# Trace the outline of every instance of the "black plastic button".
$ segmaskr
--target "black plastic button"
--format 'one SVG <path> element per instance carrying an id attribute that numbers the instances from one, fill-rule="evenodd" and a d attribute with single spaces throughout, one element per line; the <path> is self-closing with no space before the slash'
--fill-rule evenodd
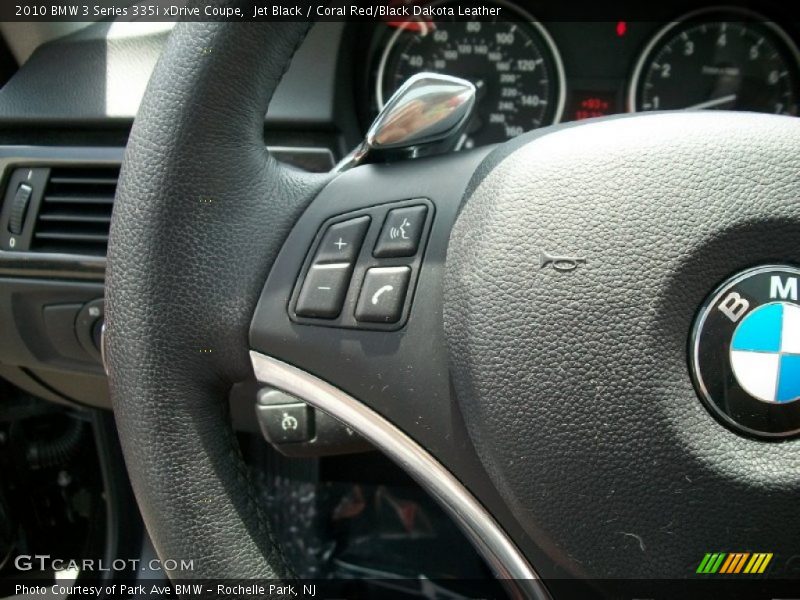
<path id="1" fill-rule="evenodd" d="M 354 262 L 358 255 L 366 232 L 370 222 L 370 216 L 363 216 L 329 226 L 315 255 L 314 263 L 337 263 Z"/>
<path id="2" fill-rule="evenodd" d="M 356 320 L 364 322 L 370 322 L 393 323 L 398 321 L 401 317 L 411 271 L 406 265 L 398 267 L 391 267 L 371 268 L 366 273 L 355 313 Z"/>
<path id="3" fill-rule="evenodd" d="M 99 329 L 96 328 L 99 321 L 101 328 L 104 317 L 104 298 L 99 298 L 85 304 L 81 309 L 76 318 L 74 326 L 78 340 L 86 352 L 99 362 L 102 360 L 99 344 L 96 343 L 95 335 L 99 335 Z"/>
<path id="4" fill-rule="evenodd" d="M 259 424 L 263 434 L 267 440 L 274 444 L 295 443 L 305 442 L 311 440 L 311 425 L 310 410 L 307 404 L 303 403 L 264 406 L 258 404 L 256 408 Z"/>
<path id="5" fill-rule="evenodd" d="M 424 228 L 427 210 L 426 206 L 414 206 L 412 207 L 394 209 L 389 212 L 384 222 L 382 230 L 377 242 L 373 253 L 375 257 L 383 258 L 388 257 L 402 257 L 414 255 L 417 251 L 423 228 Z"/>
<path id="6" fill-rule="evenodd" d="M 349 284 L 353 264 L 345 263 L 337 263 L 334 264 L 313 265 L 308 272 L 297 301 L 296 314 L 303 317 L 334 318 L 339 315 Z"/>
<path id="7" fill-rule="evenodd" d="M 32 194 L 32 186 L 23 183 L 19 185 L 12 201 L 9 214 L 8 229 L 11 234 L 18 235 L 22 232 L 26 215 Z"/>

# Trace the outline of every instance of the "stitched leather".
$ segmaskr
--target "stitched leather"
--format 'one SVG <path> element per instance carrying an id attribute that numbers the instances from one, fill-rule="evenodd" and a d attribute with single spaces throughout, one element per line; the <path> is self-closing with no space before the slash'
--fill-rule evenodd
<path id="1" fill-rule="evenodd" d="M 232 383 L 252 376 L 247 351 L 250 319 L 270 266 L 294 221 L 326 179 L 280 168 L 264 149 L 263 120 L 271 95 L 308 28 L 304 23 L 186 23 L 176 26 L 150 82 L 128 144 L 113 215 L 107 279 L 107 361 L 111 393 L 129 474 L 147 527 L 160 558 L 194 559 L 194 570 L 173 570 L 171 577 L 222 578 L 284 576 L 288 572 L 259 509 L 227 415 L 227 394 Z"/>
<path id="2" fill-rule="evenodd" d="M 800 477 L 800 440 L 772 443 L 745 438 L 725 428 L 702 405 L 693 388 L 687 364 L 688 339 L 697 309 L 719 282 L 751 265 L 776 261 L 800 263 L 800 120 L 751 114 L 699 113 L 638 116 L 536 133 L 482 177 L 463 208 L 453 232 L 447 258 L 445 316 L 456 390 L 472 437 L 492 479 L 532 539 L 549 550 L 555 561 L 574 573 L 596 577 L 690 577 L 706 551 L 775 551 L 775 574 L 796 551 L 800 522 L 796 517 Z M 587 263 L 568 273 L 539 268 L 541 251 L 587 258 Z"/>

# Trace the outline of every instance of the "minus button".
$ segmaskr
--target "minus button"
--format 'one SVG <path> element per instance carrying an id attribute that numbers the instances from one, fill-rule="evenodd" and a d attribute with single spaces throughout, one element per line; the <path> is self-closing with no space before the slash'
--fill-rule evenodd
<path id="1" fill-rule="evenodd" d="M 301 317 L 326 318 L 331 319 L 335 318 L 340 314 L 349 284 L 352 267 L 351 263 L 335 263 L 329 264 L 314 265 L 309 270 L 298 298 L 295 310 L 296 314 Z"/>

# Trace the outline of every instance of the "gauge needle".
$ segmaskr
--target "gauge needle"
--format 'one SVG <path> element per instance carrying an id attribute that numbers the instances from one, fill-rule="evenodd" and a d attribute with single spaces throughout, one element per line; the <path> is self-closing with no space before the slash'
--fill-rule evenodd
<path id="1" fill-rule="evenodd" d="M 736 100 L 737 96 L 736 94 L 732 94 L 716 98 L 703 102 L 687 107 L 683 110 L 697 110 L 710 108 L 718 106 L 732 102 Z"/>

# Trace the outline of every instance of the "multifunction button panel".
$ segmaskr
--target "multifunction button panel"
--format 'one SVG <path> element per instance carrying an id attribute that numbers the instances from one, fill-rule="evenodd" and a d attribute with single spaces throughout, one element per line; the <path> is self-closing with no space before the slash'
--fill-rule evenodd
<path id="1" fill-rule="evenodd" d="M 421 198 L 377 206 L 337 216 L 323 224 L 305 261 L 290 302 L 290 315 L 296 322 L 335 327 L 365 329 L 394 330 L 402 327 L 407 319 L 434 211 L 430 200 Z"/>

